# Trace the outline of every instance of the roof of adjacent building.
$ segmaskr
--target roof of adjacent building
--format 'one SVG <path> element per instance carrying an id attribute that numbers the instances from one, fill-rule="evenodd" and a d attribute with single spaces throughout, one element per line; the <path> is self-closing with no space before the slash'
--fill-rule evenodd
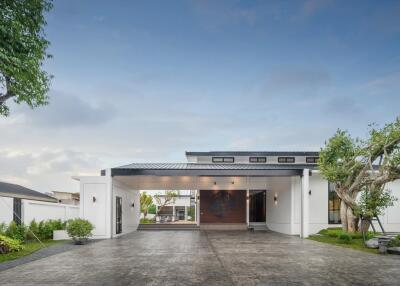
<path id="1" fill-rule="evenodd" d="M 145 175 L 156 175 L 160 176 L 164 175 L 169 176 L 241 176 L 284 176 L 301 175 L 304 168 L 305 169 L 317 169 L 317 164 L 227 164 L 205 163 L 134 163 L 132 164 L 126 165 L 114 168 L 111 169 L 111 175 L 116 176 Z"/>
<path id="2" fill-rule="evenodd" d="M 57 202 L 57 200 L 56 199 L 44 194 L 22 186 L 15 184 L 8 183 L 4 182 L 0 182 L 0 196 L 7 197 L 33 200 L 40 201 L 53 202 Z"/>
<path id="3" fill-rule="evenodd" d="M 314 151 L 215 151 L 197 152 L 193 152 L 187 151 L 185 152 L 186 156 L 318 156 L 320 152 Z"/>

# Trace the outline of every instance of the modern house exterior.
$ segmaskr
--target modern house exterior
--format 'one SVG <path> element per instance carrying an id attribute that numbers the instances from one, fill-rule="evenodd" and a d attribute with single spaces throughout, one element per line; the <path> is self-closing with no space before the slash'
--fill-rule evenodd
<path id="1" fill-rule="evenodd" d="M 23 186 L 6 182 L 0 182 L 0 223 L 4 223 L 8 224 L 12 221 L 19 223 L 29 224 L 32 220 L 41 221 L 41 220 L 54 219 L 68 220 L 69 219 L 79 217 L 79 206 L 62 204 L 58 203 L 57 199 L 37 191 L 27 188 Z"/>
<path id="2" fill-rule="evenodd" d="M 81 207 L 80 216 L 95 224 L 94 238 L 112 238 L 136 230 L 140 220 L 139 192 L 145 190 L 191 190 L 196 192 L 195 200 L 196 208 L 196 222 L 200 229 L 245 229 L 254 224 L 265 225 L 271 230 L 286 234 L 306 237 L 324 228 L 340 225 L 340 202 L 332 186 L 322 177 L 317 168 L 318 152 L 186 152 L 187 163 L 136 163 L 104 170 L 97 176 L 79 176 L 73 178 L 80 181 Z M 386 231 L 400 231 L 400 203 L 396 202 L 394 206 L 387 209 L 381 220 Z M 387 185 L 395 197 L 400 197 L 400 180 Z"/>

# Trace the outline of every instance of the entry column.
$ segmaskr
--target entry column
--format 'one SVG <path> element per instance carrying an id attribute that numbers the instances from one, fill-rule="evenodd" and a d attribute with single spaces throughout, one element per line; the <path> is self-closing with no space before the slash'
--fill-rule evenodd
<path id="1" fill-rule="evenodd" d="M 306 239 L 309 235 L 309 178 L 310 170 L 308 169 L 304 169 L 303 172 L 302 176 L 301 197 L 301 237 Z"/>

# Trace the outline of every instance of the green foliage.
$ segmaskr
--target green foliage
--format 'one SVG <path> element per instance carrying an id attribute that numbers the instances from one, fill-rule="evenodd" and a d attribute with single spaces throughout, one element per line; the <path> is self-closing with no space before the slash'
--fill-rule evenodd
<path id="1" fill-rule="evenodd" d="M 348 235 L 353 239 L 362 239 L 362 233 L 360 232 L 354 232 L 348 233 L 350 232 L 345 232 L 340 228 L 326 228 L 328 229 L 323 229 L 320 231 L 318 233 L 324 236 L 334 238 L 338 238 L 343 234 Z M 372 232 L 369 232 L 365 234 L 367 239 L 372 238 L 374 234 Z"/>
<path id="2" fill-rule="evenodd" d="M 188 218 L 190 215 L 190 221 L 194 221 L 195 219 L 195 208 L 193 207 L 189 207 L 187 211 L 188 211 Z"/>
<path id="3" fill-rule="evenodd" d="M 22 224 L 18 224 L 13 221 L 8 225 L 5 235 L 13 239 L 15 239 L 21 242 L 24 242 L 26 238 L 26 236 L 27 228 Z"/>
<path id="4" fill-rule="evenodd" d="M 338 236 L 338 240 L 342 243 L 351 243 L 352 239 L 352 237 L 349 233 L 343 232 L 342 234 L 341 232 Z"/>
<path id="5" fill-rule="evenodd" d="M 400 235 L 397 235 L 396 237 L 389 242 L 388 246 L 391 247 L 400 247 Z"/>
<path id="6" fill-rule="evenodd" d="M 371 218 L 375 216 L 382 215 L 385 209 L 393 205 L 397 198 L 392 195 L 390 190 L 384 190 L 362 191 L 360 195 L 357 202 L 357 206 L 355 209 L 355 215 Z"/>
<path id="7" fill-rule="evenodd" d="M 15 252 L 19 251 L 23 249 L 23 247 L 20 240 L 15 239 L 2 235 L 0 235 L 0 254 L 7 254 L 5 253 Z"/>
<path id="8" fill-rule="evenodd" d="M 0 235 L 5 235 L 7 228 L 7 224 L 5 222 L 1 222 L 3 223 L 0 223 Z"/>
<path id="9" fill-rule="evenodd" d="M 38 238 L 40 237 L 39 226 L 35 220 L 32 220 L 28 228 L 28 230 L 26 234 L 26 240 L 35 240 L 37 236 Z"/>
<path id="10" fill-rule="evenodd" d="M 68 221 L 67 226 L 67 231 L 70 237 L 75 238 L 87 238 L 91 236 L 92 235 L 92 231 L 94 227 L 89 221 L 84 219 L 76 218 L 77 219 L 70 220 Z"/>
<path id="11" fill-rule="evenodd" d="M 152 196 L 147 194 L 146 192 L 142 192 L 140 195 L 140 203 L 141 213 L 145 214 L 144 215 L 145 218 L 147 214 L 150 206 L 153 204 L 153 200 Z"/>
<path id="12" fill-rule="evenodd" d="M 59 218 L 58 220 L 51 220 L 41 221 L 38 226 L 37 233 L 35 231 L 35 235 L 36 235 L 41 239 L 52 239 L 53 237 L 53 231 L 56 230 L 61 230 L 66 229 L 66 222 L 62 222 Z"/>
<path id="13" fill-rule="evenodd" d="M 157 205 L 154 204 L 150 205 L 150 206 L 148 210 L 148 214 L 156 214 L 156 206 Z"/>
<path id="14" fill-rule="evenodd" d="M 154 220 L 152 219 L 143 218 L 140 220 L 140 224 L 153 224 L 154 222 Z"/>
<path id="15" fill-rule="evenodd" d="M 51 77 L 43 70 L 44 59 L 52 57 L 46 52 L 50 42 L 46 40 L 43 28 L 46 24 L 44 14 L 52 8 L 52 0 L 1 0 L 0 5 L 0 115 L 9 115 L 9 107 L 5 104 L 7 99 L 13 98 L 16 103 L 24 102 L 33 108 L 47 103 L 48 99 L 46 95 L 48 91 Z"/>

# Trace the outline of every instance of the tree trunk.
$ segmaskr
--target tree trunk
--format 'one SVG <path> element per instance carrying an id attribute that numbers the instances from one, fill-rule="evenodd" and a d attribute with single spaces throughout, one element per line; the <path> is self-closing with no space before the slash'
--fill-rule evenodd
<path id="1" fill-rule="evenodd" d="M 358 217 L 354 215 L 354 213 L 351 207 L 349 207 L 342 199 L 341 204 L 340 213 L 342 226 L 342 230 L 348 232 L 357 232 L 358 230 Z"/>
<path id="2" fill-rule="evenodd" d="M 348 208 L 345 202 L 342 200 L 341 202 L 340 213 L 342 228 L 342 230 L 347 232 L 348 228 L 347 217 L 347 208 Z"/>
<path id="3" fill-rule="evenodd" d="M 360 231 L 365 232 L 367 232 L 368 231 L 370 226 L 370 222 L 367 220 L 362 220 L 361 223 Z"/>

